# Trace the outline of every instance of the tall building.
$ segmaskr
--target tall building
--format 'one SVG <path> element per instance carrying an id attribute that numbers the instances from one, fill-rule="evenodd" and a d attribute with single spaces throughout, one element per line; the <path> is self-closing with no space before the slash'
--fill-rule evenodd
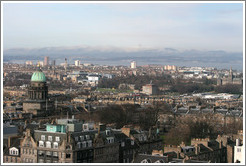
<path id="1" fill-rule="evenodd" d="M 143 86 L 142 87 L 142 93 L 144 93 L 148 95 L 157 95 L 158 93 L 158 87 L 156 85 L 149 83 L 151 84 L 147 84 Z"/>
<path id="2" fill-rule="evenodd" d="M 67 71 L 67 66 L 68 66 L 67 62 L 67 58 L 65 58 L 65 65 L 64 66 L 65 70 L 65 74 Z"/>
<path id="3" fill-rule="evenodd" d="M 31 114 L 35 116 L 43 116 L 47 114 L 48 112 L 49 105 L 48 102 L 48 87 L 46 84 L 46 78 L 44 74 L 41 70 L 42 69 L 38 68 L 37 71 L 34 72 L 31 78 L 31 83 L 29 87 L 28 88 L 28 98 L 27 100 L 23 102 L 23 114 Z"/>
<path id="4" fill-rule="evenodd" d="M 132 61 L 131 64 L 131 68 L 134 69 L 136 68 L 136 61 Z"/>
<path id="5" fill-rule="evenodd" d="M 55 66 L 56 65 L 56 61 L 54 60 L 52 60 L 51 63 L 52 66 Z"/>
<path id="6" fill-rule="evenodd" d="M 78 60 L 75 61 L 75 66 L 80 66 L 80 61 Z"/>
<path id="7" fill-rule="evenodd" d="M 49 64 L 49 58 L 50 57 L 46 56 L 44 58 L 44 66 L 48 66 Z"/>

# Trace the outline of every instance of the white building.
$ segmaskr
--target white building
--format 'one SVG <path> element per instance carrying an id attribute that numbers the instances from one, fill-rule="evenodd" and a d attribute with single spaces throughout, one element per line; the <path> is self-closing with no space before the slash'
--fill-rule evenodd
<path id="1" fill-rule="evenodd" d="M 80 61 L 78 60 L 75 61 L 75 66 L 80 66 Z"/>
<path id="2" fill-rule="evenodd" d="M 26 61 L 26 65 L 33 65 L 33 62 L 31 61 Z"/>
<path id="3" fill-rule="evenodd" d="M 100 76 L 95 74 L 91 74 L 87 76 L 88 82 L 91 86 L 96 86 L 97 85 L 100 78 Z"/>
<path id="4" fill-rule="evenodd" d="M 244 149 L 243 145 L 240 144 L 240 140 L 238 139 L 236 139 L 236 146 L 234 146 L 234 163 L 239 163 L 237 162 L 244 163 L 245 159 L 244 161 L 245 154 L 244 156 Z"/>
<path id="5" fill-rule="evenodd" d="M 136 61 L 132 61 L 131 64 L 131 68 L 134 69 L 136 68 Z"/>

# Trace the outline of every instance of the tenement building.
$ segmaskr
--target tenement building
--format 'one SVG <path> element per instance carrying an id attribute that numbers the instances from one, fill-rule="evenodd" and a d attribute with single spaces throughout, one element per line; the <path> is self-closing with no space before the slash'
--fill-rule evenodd
<path id="1" fill-rule="evenodd" d="M 71 118 L 73 119 L 58 119 L 51 123 L 47 123 L 39 128 L 32 131 L 30 129 L 26 129 L 22 138 L 17 141 L 18 145 L 11 144 L 6 149 L 4 155 L 4 162 L 33 163 L 108 163 L 131 162 L 137 147 L 136 142 L 128 137 L 119 130 L 112 129 L 100 124 L 98 126 L 87 123 L 82 122 L 77 119 Z"/>

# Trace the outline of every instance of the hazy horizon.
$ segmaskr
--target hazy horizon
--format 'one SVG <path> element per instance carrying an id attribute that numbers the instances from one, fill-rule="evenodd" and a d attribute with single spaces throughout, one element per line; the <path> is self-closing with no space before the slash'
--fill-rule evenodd
<path id="1" fill-rule="evenodd" d="M 57 47 L 62 46 L 69 47 L 87 45 L 92 47 L 99 46 L 128 47 L 151 47 L 155 48 L 160 47 L 182 49 L 215 50 L 222 50 L 232 52 L 241 52 L 243 49 L 243 4 L 241 3 L 180 3 L 97 3 L 10 3 L 4 2 L 2 6 L 3 12 L 3 49 L 18 48 L 28 48 Z"/>

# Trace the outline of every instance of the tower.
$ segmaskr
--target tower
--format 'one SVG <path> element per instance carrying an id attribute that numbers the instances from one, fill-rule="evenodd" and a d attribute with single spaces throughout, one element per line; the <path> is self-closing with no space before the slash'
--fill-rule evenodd
<path id="1" fill-rule="evenodd" d="M 28 96 L 27 100 L 23 102 L 23 113 L 26 114 L 31 114 L 35 116 L 43 116 L 47 115 L 50 107 L 50 104 L 48 100 L 48 87 L 46 83 L 46 78 L 44 74 L 40 68 L 38 66 L 38 68 L 33 74 L 31 78 L 31 82 L 27 90 Z"/>
<path id="2" fill-rule="evenodd" d="M 67 71 L 67 58 L 65 58 L 65 64 L 64 69 L 65 67 L 65 74 Z"/>
<path id="3" fill-rule="evenodd" d="M 46 56 L 44 58 L 44 66 L 48 66 L 49 64 L 49 58 L 50 57 Z"/>
<path id="4" fill-rule="evenodd" d="M 80 61 L 78 60 L 75 61 L 75 66 L 80 66 Z"/>
<path id="5" fill-rule="evenodd" d="M 134 69 L 136 68 L 136 61 L 132 61 L 131 64 L 131 68 Z"/>

